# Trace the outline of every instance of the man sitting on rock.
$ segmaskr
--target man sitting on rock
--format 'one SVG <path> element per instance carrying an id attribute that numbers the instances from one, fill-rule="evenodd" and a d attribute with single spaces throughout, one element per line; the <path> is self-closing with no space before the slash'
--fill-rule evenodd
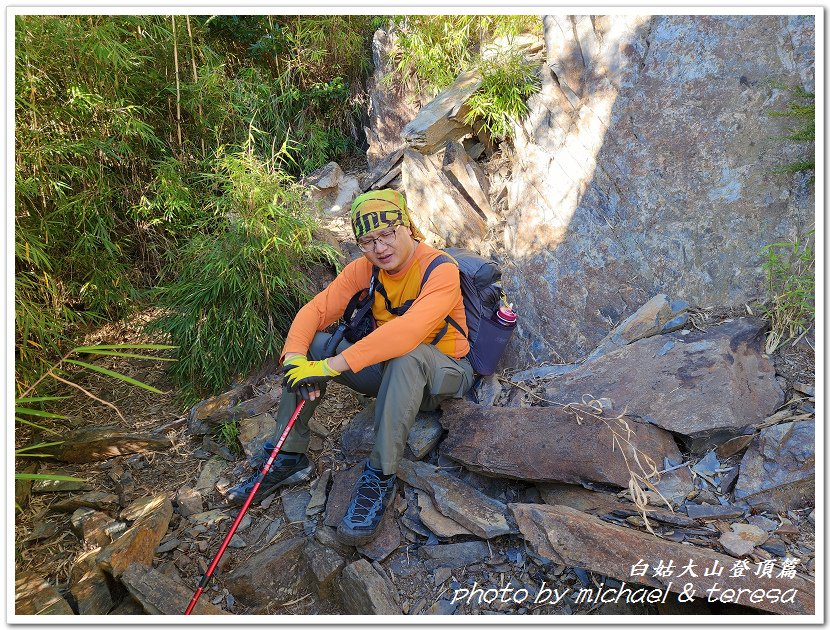
<path id="1" fill-rule="evenodd" d="M 419 410 L 433 410 L 447 397 L 462 397 L 473 384 L 474 373 L 467 358 L 466 320 L 457 265 L 445 263 L 434 267 L 421 287 L 428 264 L 443 253 L 425 244 L 419 230 L 412 224 L 403 194 L 391 189 L 361 194 L 352 203 L 351 218 L 354 234 L 363 256 L 347 265 L 331 284 L 300 309 L 290 328 L 281 357 L 287 377 L 278 410 L 276 437 L 281 435 L 302 396 L 307 402 L 259 490 L 255 500 L 269 496 L 279 487 L 307 479 L 314 468 L 305 454 L 309 441 L 308 422 L 325 391 L 325 384 L 330 378 L 368 396 L 376 397 L 374 447 L 352 494 L 350 504 L 336 532 L 344 544 L 363 545 L 375 538 L 385 510 L 393 498 L 397 467 L 405 448 L 407 437 Z M 377 327 L 356 343 L 340 342 L 331 358 L 327 358 L 324 348 L 331 335 L 321 331 L 342 317 L 352 296 L 369 287 L 374 265 L 379 269 L 378 278 L 384 290 L 375 290 L 371 311 Z M 229 490 L 227 500 L 238 505 L 245 501 L 256 481 L 257 474 Z M 460 325 L 464 334 L 446 322 L 447 315 Z M 266 460 L 275 446 L 264 445 Z"/>

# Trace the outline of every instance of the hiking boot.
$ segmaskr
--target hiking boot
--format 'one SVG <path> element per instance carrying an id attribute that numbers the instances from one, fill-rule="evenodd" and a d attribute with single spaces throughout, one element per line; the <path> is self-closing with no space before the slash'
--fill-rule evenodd
<path id="1" fill-rule="evenodd" d="M 313 470 L 313 466 L 304 453 L 279 453 L 275 459 L 267 475 L 263 478 L 252 504 L 257 504 L 272 494 L 280 487 L 300 482 L 309 478 Z M 262 467 L 247 479 L 232 487 L 225 494 L 226 502 L 230 505 L 242 505 L 250 494 L 260 475 L 261 471 L 274 448 L 274 444 L 266 443 L 263 447 L 264 457 L 257 458 L 257 465 Z"/>
<path id="2" fill-rule="evenodd" d="M 375 538 L 378 533 L 378 527 L 389 504 L 394 496 L 396 476 L 394 474 L 387 477 L 382 475 L 382 471 L 371 467 L 367 461 L 363 472 L 355 487 L 347 510 L 337 529 L 338 540 L 346 544 L 357 546 L 366 544 Z"/>

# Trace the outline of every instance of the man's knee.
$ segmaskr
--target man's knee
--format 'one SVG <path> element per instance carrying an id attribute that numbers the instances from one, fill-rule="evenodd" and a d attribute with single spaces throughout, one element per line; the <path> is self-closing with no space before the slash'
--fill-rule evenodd
<path id="1" fill-rule="evenodd" d="M 428 361 L 421 351 L 420 346 L 411 352 L 389 360 L 386 365 L 384 372 L 393 375 L 397 375 L 414 377 L 419 374 L 426 376 L 428 369 Z"/>

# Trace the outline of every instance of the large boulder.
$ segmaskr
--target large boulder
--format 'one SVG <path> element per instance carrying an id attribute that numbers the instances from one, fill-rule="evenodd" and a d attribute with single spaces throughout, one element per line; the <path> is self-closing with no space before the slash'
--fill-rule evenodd
<path id="1" fill-rule="evenodd" d="M 486 221 L 473 205 L 451 181 L 444 170 L 430 158 L 416 151 L 408 149 L 404 153 L 402 171 L 403 185 L 412 219 L 431 245 L 442 248 L 447 247 L 462 247 L 478 251 L 485 251 Z"/>
<path id="2" fill-rule="evenodd" d="M 813 503 L 815 498 L 815 421 L 800 421 L 780 424 L 764 429 L 754 440 L 741 461 L 739 475 L 735 490 L 735 500 L 759 510 L 785 511 Z"/>
<path id="3" fill-rule="evenodd" d="M 306 565 L 302 560 L 306 539 L 302 536 L 293 536 L 268 546 L 239 565 L 225 577 L 224 583 L 230 592 L 245 605 L 252 607 L 261 607 L 270 604 L 282 604 L 292 600 L 305 591 L 313 584 Z"/>
<path id="4" fill-rule="evenodd" d="M 408 146 L 425 154 L 435 153 L 451 141 L 461 139 L 469 135 L 474 135 L 474 128 L 462 122 L 468 110 L 466 102 L 473 93 L 481 86 L 482 80 L 481 74 L 475 70 L 462 72 L 453 84 L 444 90 L 418 112 L 417 116 L 406 125 L 401 132 L 401 137 Z"/>
<path id="5" fill-rule="evenodd" d="M 99 567 L 114 577 L 119 577 L 132 563 L 138 563 L 148 567 L 151 566 L 158 545 L 166 533 L 173 514 L 173 507 L 170 498 L 163 493 L 155 496 L 143 506 L 141 512 L 135 516 L 136 520 L 131 527 L 114 542 L 102 549 L 96 558 Z"/>
<path id="6" fill-rule="evenodd" d="M 544 399 L 554 403 L 566 404 L 579 401 L 583 395 L 611 399 L 615 410 L 625 410 L 628 415 L 637 417 L 681 436 L 691 450 L 701 452 L 717 446 L 726 439 L 738 435 L 745 427 L 762 421 L 783 403 L 783 393 L 775 378 L 775 370 L 762 350 L 765 321 L 754 318 L 738 318 L 714 327 L 706 332 L 675 333 L 642 339 L 591 361 L 560 377 L 550 380 L 545 388 Z"/>
<path id="7" fill-rule="evenodd" d="M 505 239 L 506 253 L 519 263 L 506 274 L 505 283 L 522 316 L 515 342 L 513 360 L 571 362 L 584 358 L 613 326 L 655 293 L 663 292 L 693 304 L 741 305 L 764 294 L 760 251 L 768 243 L 791 239 L 813 223 L 814 196 L 807 177 L 777 172 L 781 166 L 811 152 L 811 146 L 783 140 L 790 122 L 769 114 L 786 109 L 793 92 L 774 85 L 769 79 L 813 91 L 815 17 L 790 15 L 548 16 L 544 19 L 547 62 L 542 68 L 542 91 L 529 100 L 529 115 L 516 127 Z"/>
<path id="8" fill-rule="evenodd" d="M 173 442 L 167 437 L 151 437 L 147 435 L 122 431 L 114 426 L 83 427 L 70 432 L 64 436 L 62 441 L 53 446 L 41 448 L 41 452 L 48 453 L 60 461 L 76 463 L 87 463 L 109 459 L 117 456 L 135 453 L 147 453 L 169 449 Z"/>
<path id="9" fill-rule="evenodd" d="M 307 188 L 307 197 L 311 205 L 324 214 L 337 214 L 346 209 L 350 208 L 351 203 L 360 192 L 360 184 L 356 176 L 345 174 L 336 162 L 330 162 L 303 179 L 303 183 Z"/>
<path id="10" fill-rule="evenodd" d="M 651 458 L 656 466 L 662 467 L 664 458 L 677 462 L 682 458 L 671 434 L 657 427 L 628 418 L 623 423 L 590 413 L 556 407 L 503 408 L 480 406 L 464 401 L 446 405 L 441 421 L 449 432 L 441 447 L 441 454 L 462 463 L 466 468 L 482 474 L 538 482 L 556 481 L 576 484 L 595 482 L 627 487 L 631 478 L 629 467 L 644 476 L 653 469 L 639 470 L 635 462 Z"/>
<path id="11" fill-rule="evenodd" d="M 406 484 L 428 493 L 438 511 L 443 515 L 453 520 L 478 537 L 489 539 L 515 531 L 506 518 L 506 506 L 501 502 L 486 495 L 475 488 L 431 465 L 420 461 L 413 462 L 404 459 L 399 464 L 398 475 Z"/>
<path id="12" fill-rule="evenodd" d="M 509 504 L 522 534 L 536 553 L 559 564 L 584 569 L 622 581 L 634 593 L 640 584 L 663 592 L 694 594 L 695 599 L 710 597 L 712 601 L 736 602 L 745 605 L 779 614 L 806 615 L 815 612 L 815 585 L 800 576 L 782 577 L 777 567 L 772 576 L 758 576 L 754 570 L 730 573 L 728 568 L 734 566 L 734 558 L 708 549 L 672 542 L 630 528 L 618 526 L 565 506 Z M 778 589 L 777 597 L 764 597 L 756 591 L 771 593 Z M 690 571 L 680 572 L 683 568 L 690 565 Z M 658 567 L 668 568 L 661 572 Z"/>

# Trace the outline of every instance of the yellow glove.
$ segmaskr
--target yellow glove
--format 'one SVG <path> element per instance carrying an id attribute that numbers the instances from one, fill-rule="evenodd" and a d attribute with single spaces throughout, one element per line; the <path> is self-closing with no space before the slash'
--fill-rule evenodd
<path id="1" fill-rule="evenodd" d="M 308 361 L 305 355 L 297 354 L 299 355 L 294 355 L 288 358 L 284 359 L 283 364 L 283 368 L 285 373 L 297 366 Z"/>
<path id="2" fill-rule="evenodd" d="M 340 372 L 330 367 L 328 363 L 328 359 L 320 361 L 309 361 L 303 356 L 298 355 L 284 361 L 285 369 L 285 382 L 291 391 L 296 391 L 308 386 L 315 386 L 324 383 L 332 378 L 341 374 Z"/>

